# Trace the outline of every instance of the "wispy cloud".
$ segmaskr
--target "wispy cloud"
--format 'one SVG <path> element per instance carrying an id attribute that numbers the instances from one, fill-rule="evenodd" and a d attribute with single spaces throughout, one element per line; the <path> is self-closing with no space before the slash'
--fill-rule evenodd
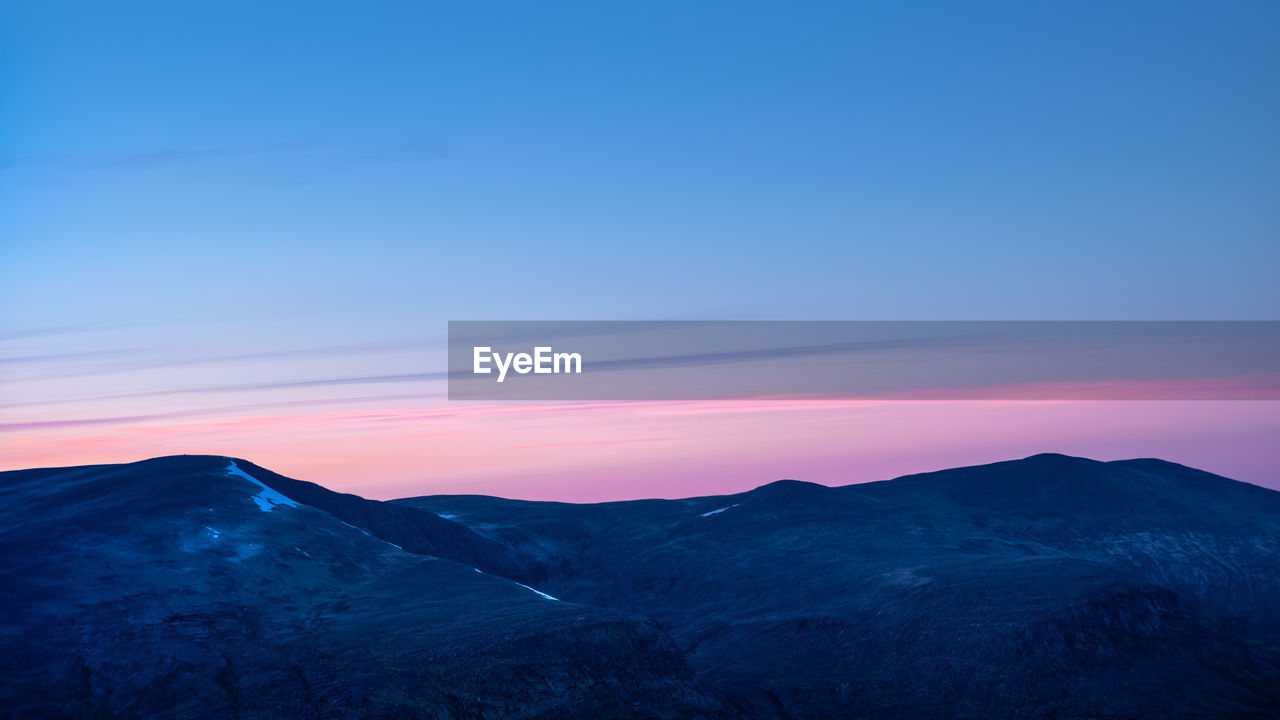
<path id="1" fill-rule="evenodd" d="M 75 325 L 64 325 L 28 328 L 21 330 L 13 330 L 0 332 L 0 342 L 5 342 L 40 337 L 48 337 L 77 334 L 94 331 L 100 328 L 94 325 L 79 324 Z M 0 161 L 1 168 L 4 162 Z"/>
<path id="2" fill-rule="evenodd" d="M 608 370 L 643 370 L 753 362 L 765 360 L 886 351 L 905 349 L 936 348 L 977 347 L 992 336 L 969 335 L 965 336 L 947 336 L 901 339 L 768 347 L 739 350 L 658 356 L 601 361 L 593 364 L 593 369 Z"/>
<path id="3" fill-rule="evenodd" d="M 555 443 L 546 443 L 505 446 L 505 449 L 517 450 L 522 449 L 543 449 L 577 447 L 598 447 L 621 446 L 670 442 L 670 438 L 638 438 L 640 439 L 609 440 Z"/>
<path id="4" fill-rule="evenodd" d="M 0 156 L 0 169 L 32 167 L 60 170 L 105 170 L 122 169 L 126 170 L 151 169 L 168 166 L 201 163 L 216 160 L 283 154 L 315 147 L 314 142 L 302 141 L 288 141 L 271 143 L 213 146 L 194 146 L 174 145 L 119 152 L 94 152 L 36 155 L 18 155 Z"/>
<path id="5" fill-rule="evenodd" d="M 122 425 L 196 417 L 310 406 L 329 406 L 369 402 L 389 402 L 401 400 L 432 400 L 440 398 L 440 394 L 408 394 L 298 400 L 243 404 L 108 417 L 79 418 L 39 421 L 23 421 L 8 423 L 0 423 L 0 432 L 22 432 L 80 427 Z"/>
<path id="6" fill-rule="evenodd" d="M 435 349 L 441 346 L 437 340 L 410 340 L 385 342 L 369 342 L 321 347 L 279 349 L 217 355 L 159 358 L 155 357 L 173 349 L 165 348 L 138 348 L 0 356 L 0 365 L 31 366 L 22 379 L 43 381 L 68 379 L 196 366 L 226 364 L 260 360 L 319 360 Z M 65 404 L 87 401 L 261 390 L 446 379 L 446 372 L 329 377 L 306 380 L 271 381 L 225 385 L 179 387 L 137 392 L 36 400 L 5 404 L 0 407 L 28 407 Z M 19 378 L 10 375 L 5 381 L 14 383 Z M 92 360 L 92 363 L 74 363 L 80 360 Z M 42 368 L 47 363 L 54 367 Z"/>
<path id="7" fill-rule="evenodd" d="M 451 145 L 437 141 L 417 139 L 386 143 L 333 142 L 300 139 L 272 142 L 206 146 L 175 144 L 115 152 L 86 152 L 51 154 L 0 155 L 0 171 L 14 169 L 40 169 L 60 171 L 142 171 L 227 161 L 280 158 L 311 162 L 338 167 L 438 159 L 451 153 Z"/>
<path id="8" fill-rule="evenodd" d="M 228 393 L 363 385 L 406 382 L 419 382 L 444 380 L 447 374 L 443 372 L 433 372 L 320 378 L 307 380 L 272 381 L 168 389 L 86 397 L 79 397 L 5 404 L 0 407 L 11 408 L 80 403 L 88 401 L 134 399 L 199 394 L 224 394 Z M 422 396 L 443 397 L 442 394 L 422 394 Z"/>
<path id="9" fill-rule="evenodd" d="M 17 355 L 0 357 L 0 364 L 21 364 L 34 363 L 34 364 L 72 360 L 100 359 L 110 357 L 119 357 L 141 352 L 141 350 L 132 349 L 119 349 L 117 350 L 107 350 L 35 354 L 29 355 Z"/>

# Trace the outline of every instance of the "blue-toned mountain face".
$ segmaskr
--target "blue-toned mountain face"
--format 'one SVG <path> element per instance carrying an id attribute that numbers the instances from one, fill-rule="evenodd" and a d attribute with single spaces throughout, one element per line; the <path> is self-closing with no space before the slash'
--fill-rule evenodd
<path id="1" fill-rule="evenodd" d="M 438 496 L 379 503 L 285 478 L 243 460 L 175 456 L 127 465 L 0 473 L 0 715 L 9 717 L 726 718 L 1280 718 L 1280 494 L 1156 459 L 1106 463 L 1046 454 L 1023 460 L 835 488 L 785 480 L 734 496 L 581 505 L 516 501 L 477 496 Z"/>
<path id="2" fill-rule="evenodd" d="M 394 544 L 336 516 L 288 497 L 257 479 L 267 473 L 246 462 L 196 456 L 161 458 L 134 464 L 0 473 L 0 718 L 564 718 L 574 708 L 592 707 L 609 717 L 723 716 L 720 703 L 696 690 L 696 680 L 669 637 L 651 620 L 621 611 L 560 602 L 485 570 L 504 565 L 500 548 L 465 528 L 420 511 L 324 492 L 344 504 L 338 514 L 383 527 L 401 540 Z M 476 556 L 477 564 L 458 562 L 467 552 Z"/>
<path id="3" fill-rule="evenodd" d="M 1047 717 L 1072 718 L 1280 717 L 1280 494 L 1156 459 L 1106 463 L 1044 454 L 1023 460 L 835 488 L 784 480 L 737 496 L 590 505 L 515 502 L 482 497 L 433 497 L 399 501 L 406 505 L 442 513 L 543 563 L 524 580 L 564 599 L 639 613 L 655 619 L 671 634 L 700 678 L 740 712 L 765 717 L 983 718 Z"/>

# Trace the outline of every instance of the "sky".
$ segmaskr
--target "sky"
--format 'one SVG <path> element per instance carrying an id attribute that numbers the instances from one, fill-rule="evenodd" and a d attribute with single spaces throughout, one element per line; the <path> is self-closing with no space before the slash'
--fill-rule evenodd
<path id="1" fill-rule="evenodd" d="M 490 406 L 446 401 L 441 378 L 447 320 L 887 319 L 1166 320 L 1278 319 L 1280 249 L 1280 6 L 1273 2 L 536 3 L 11 2 L 0 3 L 0 469 L 123 461 L 186 451 L 241 456 L 285 474 L 377 498 L 459 491 L 579 501 L 734 492 L 786 476 L 834 485 L 1052 450 L 1107 459 L 1156 455 L 1280 489 L 1277 402 L 892 403 L 751 401 Z"/>

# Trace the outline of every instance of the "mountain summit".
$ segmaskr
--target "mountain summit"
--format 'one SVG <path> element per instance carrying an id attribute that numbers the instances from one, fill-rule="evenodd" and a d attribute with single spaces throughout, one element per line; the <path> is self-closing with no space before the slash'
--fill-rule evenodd
<path id="1" fill-rule="evenodd" d="M 135 464 L 0 472 L 0 625 L 0 717 L 630 718 L 1139 718 L 1278 717 L 1280 709 L 1280 568 L 1280 494 L 1158 459 L 1102 462 L 1059 455 L 1037 457 L 836 488 L 785 480 L 731 496 L 575 505 L 471 496 L 433 496 L 380 503 L 283 477 L 243 460 L 209 456 L 165 457 Z"/>

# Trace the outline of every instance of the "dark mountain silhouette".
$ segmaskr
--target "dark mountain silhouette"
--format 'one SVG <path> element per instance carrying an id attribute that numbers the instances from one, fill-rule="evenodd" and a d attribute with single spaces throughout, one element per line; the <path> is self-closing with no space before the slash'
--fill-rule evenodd
<path id="1" fill-rule="evenodd" d="M 572 708 L 599 708 L 603 716 L 676 718 L 719 713 L 720 703 L 702 694 L 673 642 L 653 621 L 624 612 L 551 600 L 528 588 L 465 564 L 406 552 L 317 508 L 299 504 L 229 470 L 228 458 L 163 457 L 135 464 L 0 473 L 0 679 L 0 716 L 16 718 L 564 718 Z M 407 508 L 366 506 L 363 500 L 287 484 L 299 496 L 330 503 L 346 517 L 365 518 L 402 539 L 460 557 L 465 548 L 492 560 L 492 549 L 467 529 Z M 237 461 L 238 470 L 261 474 L 252 464 Z"/>
<path id="2" fill-rule="evenodd" d="M 285 478 L 244 461 L 202 456 L 162 458 L 135 464 L 0 473 L 0 567 L 6 592 L 0 602 L 0 707 L 10 717 L 720 718 L 1280 718 L 1280 494 L 1160 460 L 1100 461 L 1041 454 L 1022 460 L 834 488 L 787 480 L 731 496 L 576 505 L 471 496 L 435 496 L 380 503 Z"/>

